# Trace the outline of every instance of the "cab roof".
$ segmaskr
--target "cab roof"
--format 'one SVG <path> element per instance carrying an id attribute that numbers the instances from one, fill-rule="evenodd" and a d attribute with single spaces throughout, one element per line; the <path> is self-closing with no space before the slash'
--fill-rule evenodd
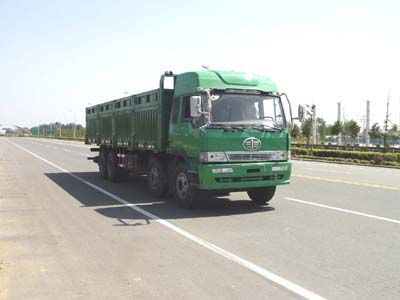
<path id="1" fill-rule="evenodd" d="M 216 89 L 231 89 L 254 90 L 277 93 L 277 88 L 274 82 L 270 78 L 249 73 L 230 71 L 201 70 L 199 71 L 188 72 L 177 75 L 175 87 L 175 95 L 193 94 L 196 90 L 197 87 Z"/>

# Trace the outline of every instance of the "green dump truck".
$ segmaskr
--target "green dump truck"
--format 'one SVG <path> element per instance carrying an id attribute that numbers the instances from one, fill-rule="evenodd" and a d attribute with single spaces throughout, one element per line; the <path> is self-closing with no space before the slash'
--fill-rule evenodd
<path id="1" fill-rule="evenodd" d="M 245 73 L 226 71 L 203 70 L 175 75 L 170 70 L 160 77 L 159 88 L 149 91 L 106 102 L 86 108 L 87 144 L 97 144 L 90 150 L 98 152 L 97 156 L 91 158 L 98 164 L 100 176 L 111 181 L 118 181 L 126 179 L 130 173 L 147 175 L 148 189 L 155 196 L 160 197 L 171 193 L 183 207 L 190 208 L 205 195 L 212 193 L 219 195 L 225 195 L 235 191 L 245 191 L 254 203 L 264 205 L 272 199 L 277 185 L 289 184 L 291 171 L 289 126 L 292 122 L 290 103 L 285 94 L 279 94 L 276 85 L 268 78 Z"/>

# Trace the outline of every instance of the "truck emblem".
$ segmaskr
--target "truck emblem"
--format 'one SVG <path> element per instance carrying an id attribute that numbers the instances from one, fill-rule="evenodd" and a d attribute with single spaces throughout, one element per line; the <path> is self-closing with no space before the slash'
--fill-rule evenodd
<path id="1" fill-rule="evenodd" d="M 261 140 L 257 138 L 253 137 L 249 137 L 244 140 L 242 144 L 244 149 L 248 150 L 249 151 L 256 151 L 260 149 L 261 147 Z"/>

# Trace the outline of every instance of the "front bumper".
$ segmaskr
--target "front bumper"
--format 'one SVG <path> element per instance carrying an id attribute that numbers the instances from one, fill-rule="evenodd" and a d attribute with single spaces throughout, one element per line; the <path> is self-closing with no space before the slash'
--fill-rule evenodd
<path id="1" fill-rule="evenodd" d="M 252 188 L 256 188 L 286 184 L 290 183 L 291 163 L 289 160 L 284 162 L 268 162 L 246 163 L 207 164 L 200 164 L 198 169 L 199 187 L 202 190 L 224 190 L 228 191 L 243 190 L 247 190 Z M 219 168 L 230 168 L 234 171 L 230 173 L 213 173 L 213 169 Z"/>

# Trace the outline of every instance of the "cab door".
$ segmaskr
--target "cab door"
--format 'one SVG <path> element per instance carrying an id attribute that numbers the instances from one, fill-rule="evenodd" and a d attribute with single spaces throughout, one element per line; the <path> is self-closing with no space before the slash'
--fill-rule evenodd
<path id="1" fill-rule="evenodd" d="M 194 122 L 190 115 L 190 95 L 186 96 L 174 98 L 171 116 L 170 135 L 170 148 L 183 151 L 190 158 L 194 158 L 198 157 L 200 136 L 198 126 L 199 128 L 199 122 Z"/>

